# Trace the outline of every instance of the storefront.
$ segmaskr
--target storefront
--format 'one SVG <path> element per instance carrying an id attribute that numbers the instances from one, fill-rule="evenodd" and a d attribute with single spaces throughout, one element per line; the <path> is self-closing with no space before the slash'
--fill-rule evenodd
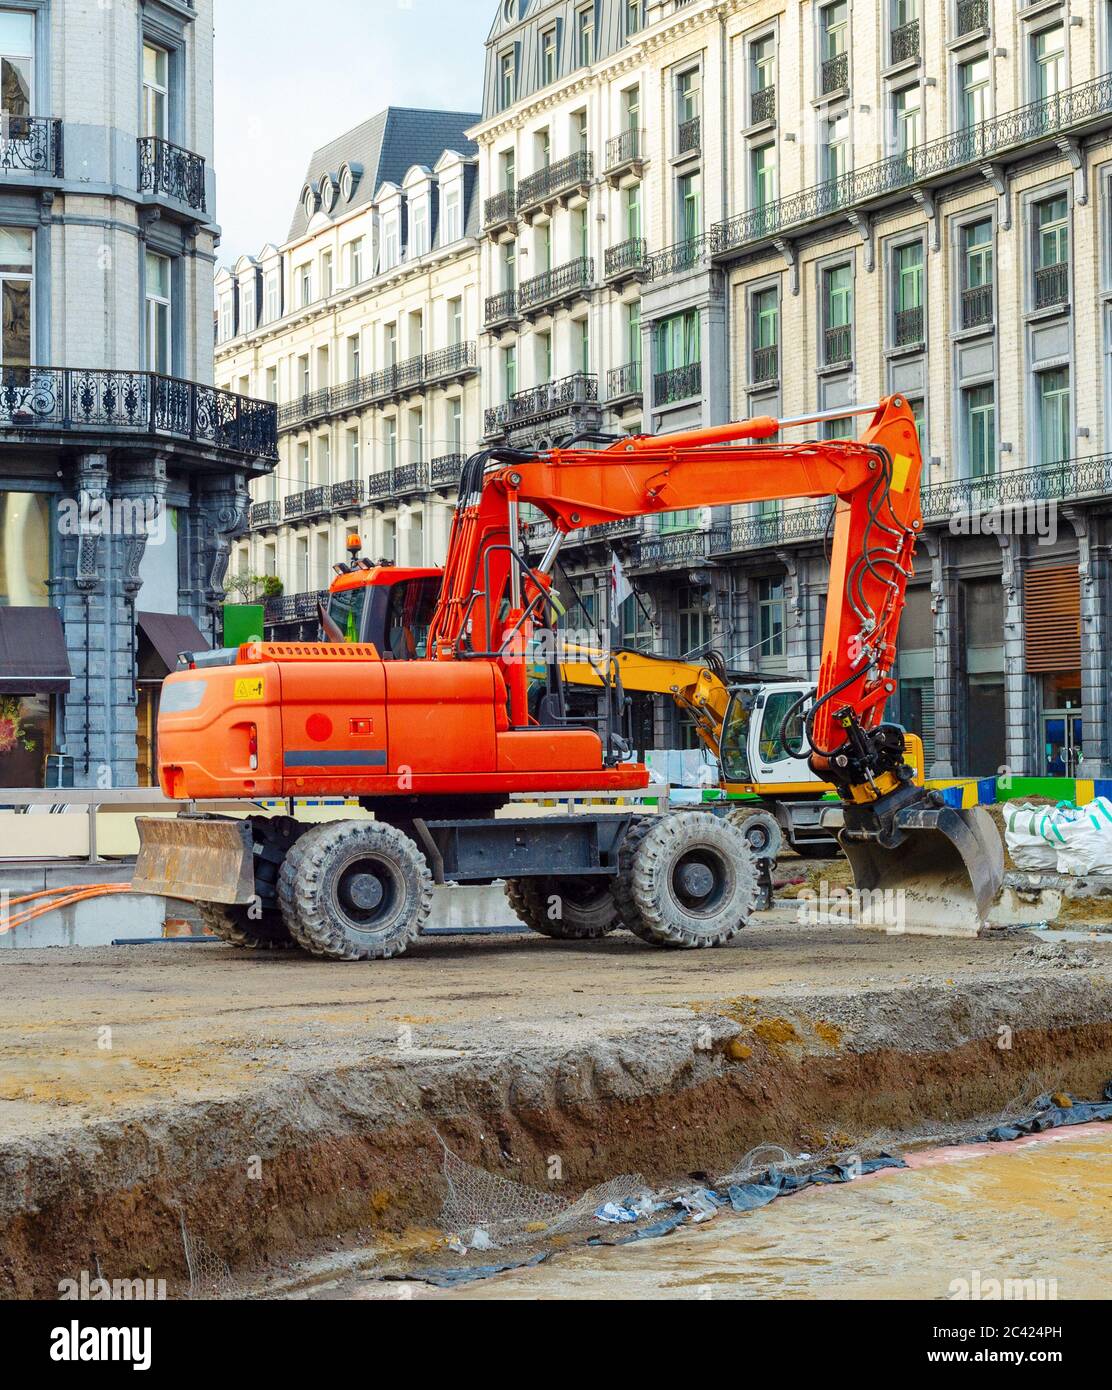
<path id="1" fill-rule="evenodd" d="M 47 781 L 47 759 L 55 750 L 55 729 L 60 726 L 59 705 L 70 689 L 71 675 L 60 614 L 50 607 L 0 607 L 0 788 L 43 788 Z"/>

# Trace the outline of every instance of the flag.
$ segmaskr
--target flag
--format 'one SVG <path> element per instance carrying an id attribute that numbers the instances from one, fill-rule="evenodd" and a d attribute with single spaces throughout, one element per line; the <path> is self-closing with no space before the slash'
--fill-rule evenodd
<path id="1" fill-rule="evenodd" d="M 616 619 L 619 608 L 633 593 L 633 589 L 625 574 L 620 558 L 616 552 L 612 552 L 611 573 L 611 589 L 612 611 Z"/>

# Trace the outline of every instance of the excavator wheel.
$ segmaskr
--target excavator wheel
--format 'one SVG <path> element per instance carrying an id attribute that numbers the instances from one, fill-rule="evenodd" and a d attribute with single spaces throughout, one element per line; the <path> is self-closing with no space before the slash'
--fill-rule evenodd
<path id="1" fill-rule="evenodd" d="M 633 867 L 637 853 L 647 834 L 661 819 L 655 815 L 643 815 L 632 821 L 621 843 L 619 851 L 619 871 L 613 882 L 612 891 L 619 910 L 621 925 L 650 944 L 656 944 L 642 922 L 639 909 L 633 897 L 632 888 Z"/>
<path id="2" fill-rule="evenodd" d="M 612 893 L 612 879 L 592 876 L 557 878 L 533 878 L 508 880 L 505 885 L 506 896 L 516 915 L 532 930 L 555 939 L 584 940 L 601 938 L 621 925 L 618 906 Z"/>
<path id="3" fill-rule="evenodd" d="M 378 822 L 341 821 L 318 826 L 306 832 L 286 856 L 279 875 L 278 893 L 283 917 L 295 941 L 313 954 L 341 961 L 384 959 L 402 954 L 419 933 L 432 907 L 433 881 L 427 863 L 414 842 L 393 826 Z"/>
<path id="4" fill-rule="evenodd" d="M 629 892 L 639 914 L 639 936 L 655 945 L 690 949 L 723 945 L 732 939 L 746 924 L 758 901 L 759 889 L 754 857 L 743 833 L 734 825 L 707 813 L 674 813 L 659 817 L 646 834 L 634 856 Z"/>
<path id="5" fill-rule="evenodd" d="M 293 950 L 297 945 L 287 928 L 280 912 L 275 909 L 264 909 L 261 917 L 256 919 L 249 916 L 248 906 L 230 906 L 217 903 L 201 902 L 197 904 L 204 927 L 227 944 L 244 949 L 267 951 Z"/>
<path id="6" fill-rule="evenodd" d="M 729 812 L 725 820 L 740 829 L 745 836 L 756 858 L 774 860 L 778 857 L 783 845 L 783 832 L 776 818 L 764 808 L 755 806 L 741 806 Z"/>

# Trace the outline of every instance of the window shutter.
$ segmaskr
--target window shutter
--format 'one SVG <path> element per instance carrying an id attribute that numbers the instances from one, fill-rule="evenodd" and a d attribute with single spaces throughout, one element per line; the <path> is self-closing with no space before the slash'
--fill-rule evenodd
<path id="1" fill-rule="evenodd" d="M 1080 582 L 1077 565 L 1065 565 L 1027 571 L 1024 581 L 1025 664 L 1027 672 L 1033 674 L 1079 670 L 1081 662 L 1080 621 Z"/>

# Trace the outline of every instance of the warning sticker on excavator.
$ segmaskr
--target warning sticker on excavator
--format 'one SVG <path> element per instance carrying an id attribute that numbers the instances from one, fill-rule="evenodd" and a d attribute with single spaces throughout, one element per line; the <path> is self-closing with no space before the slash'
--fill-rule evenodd
<path id="1" fill-rule="evenodd" d="M 906 489 L 913 460 L 908 456 L 896 453 L 893 460 L 891 491 L 902 492 Z"/>
<path id="2" fill-rule="evenodd" d="M 235 682 L 234 693 L 234 701 L 261 700 L 264 696 L 264 678 L 254 678 L 240 679 Z"/>

